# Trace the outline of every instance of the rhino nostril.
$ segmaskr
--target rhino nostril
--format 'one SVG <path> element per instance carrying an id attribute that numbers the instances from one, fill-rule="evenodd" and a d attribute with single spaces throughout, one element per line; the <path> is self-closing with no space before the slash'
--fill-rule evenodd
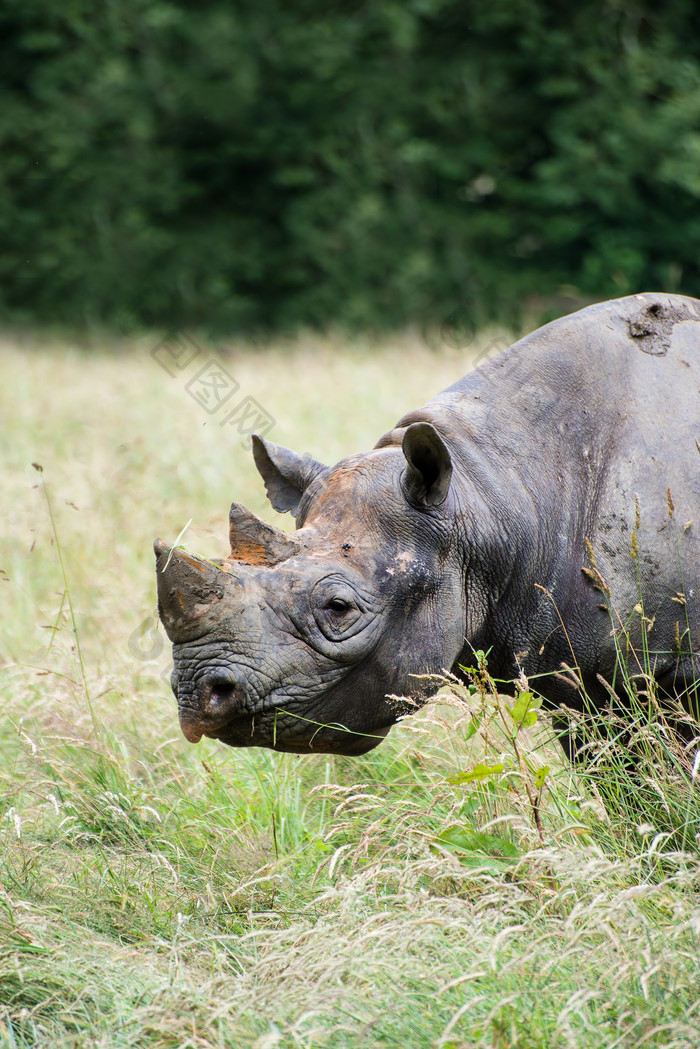
<path id="1" fill-rule="evenodd" d="M 205 678 L 200 685 L 203 711 L 208 715 L 215 717 L 232 709 L 237 704 L 237 689 L 238 683 L 235 678 L 221 675 L 213 675 Z"/>

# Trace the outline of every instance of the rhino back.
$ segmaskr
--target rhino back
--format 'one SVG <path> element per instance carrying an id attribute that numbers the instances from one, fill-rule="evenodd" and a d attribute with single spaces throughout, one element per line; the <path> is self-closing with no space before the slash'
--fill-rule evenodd
<path id="1" fill-rule="evenodd" d="M 467 632 L 469 646 L 491 647 L 496 670 L 508 675 L 520 664 L 533 673 L 548 673 L 564 662 L 580 664 L 592 676 L 610 673 L 616 655 L 610 620 L 631 632 L 633 645 L 641 644 L 642 621 L 636 605 L 655 623 L 647 633 L 651 649 L 671 664 L 678 636 L 688 629 L 694 652 L 700 650 L 698 577 L 700 573 L 700 459 L 694 442 L 700 437 L 700 302 L 685 297 L 647 294 L 596 305 L 539 329 L 442 392 L 421 409 L 404 417 L 379 445 L 398 443 L 406 425 L 429 420 L 451 444 L 465 537 L 471 625 Z"/>

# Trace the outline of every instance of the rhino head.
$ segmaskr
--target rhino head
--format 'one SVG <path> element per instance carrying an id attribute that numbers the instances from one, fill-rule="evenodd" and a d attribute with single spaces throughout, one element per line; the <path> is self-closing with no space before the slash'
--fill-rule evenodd
<path id="1" fill-rule="evenodd" d="M 159 613 L 173 647 L 174 669 L 172 680 L 183 734 L 192 743 L 207 735 L 231 746 L 264 746 L 281 751 L 362 754 L 377 745 L 400 714 L 414 707 L 395 698 L 409 696 L 419 702 L 431 692 L 431 681 L 415 676 L 435 674 L 453 665 L 464 645 L 465 597 L 454 563 L 450 453 L 434 426 L 420 421 L 390 435 L 371 452 L 346 459 L 332 468 L 255 437 L 252 451 L 274 509 L 295 515 L 298 531 L 285 534 L 234 502 L 230 514 L 230 556 L 214 563 L 155 541 Z"/>

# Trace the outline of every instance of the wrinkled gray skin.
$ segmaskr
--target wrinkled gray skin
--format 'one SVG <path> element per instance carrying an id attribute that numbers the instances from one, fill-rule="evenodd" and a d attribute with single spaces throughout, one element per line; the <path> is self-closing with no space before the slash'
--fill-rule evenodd
<path id="1" fill-rule="evenodd" d="M 231 512 L 231 557 L 215 565 L 156 543 L 159 612 L 174 646 L 174 684 L 183 734 L 194 743 L 206 734 L 232 746 L 265 746 L 284 751 L 359 754 L 375 747 L 406 707 L 391 696 L 428 697 L 432 683 L 418 677 L 473 664 L 473 650 L 490 650 L 489 669 L 496 678 L 510 679 L 523 670 L 553 705 L 581 706 L 581 695 L 561 666 L 577 666 L 587 693 L 602 708 L 610 698 L 600 678 L 612 681 L 616 659 L 612 625 L 627 627 L 641 653 L 639 600 L 652 624 L 647 640 L 660 689 L 681 695 L 700 667 L 690 653 L 700 651 L 700 455 L 700 301 L 648 293 L 592 306 L 539 329 L 402 419 L 370 452 L 354 455 L 330 468 L 256 437 L 254 456 L 274 508 L 294 514 L 298 531 L 285 535 L 234 503 Z M 633 529 L 637 534 L 638 558 L 631 555 Z M 669 514 L 668 489 L 676 508 Z"/>

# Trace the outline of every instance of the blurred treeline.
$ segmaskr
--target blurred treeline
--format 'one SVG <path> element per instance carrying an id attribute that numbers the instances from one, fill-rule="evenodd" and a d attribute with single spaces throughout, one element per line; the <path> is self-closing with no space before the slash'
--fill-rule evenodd
<path id="1" fill-rule="evenodd" d="M 279 330 L 303 325 L 384 327 L 439 320 L 462 306 L 476 320 L 565 292 L 585 300 L 653 289 L 700 293 L 700 21 L 694 0 L 614 0 L 569 4 L 539 0 L 324 0 L 104 0 L 2 0 L 0 8 L 0 305 L 8 318 L 29 323 L 199 325 L 221 331 Z"/>

